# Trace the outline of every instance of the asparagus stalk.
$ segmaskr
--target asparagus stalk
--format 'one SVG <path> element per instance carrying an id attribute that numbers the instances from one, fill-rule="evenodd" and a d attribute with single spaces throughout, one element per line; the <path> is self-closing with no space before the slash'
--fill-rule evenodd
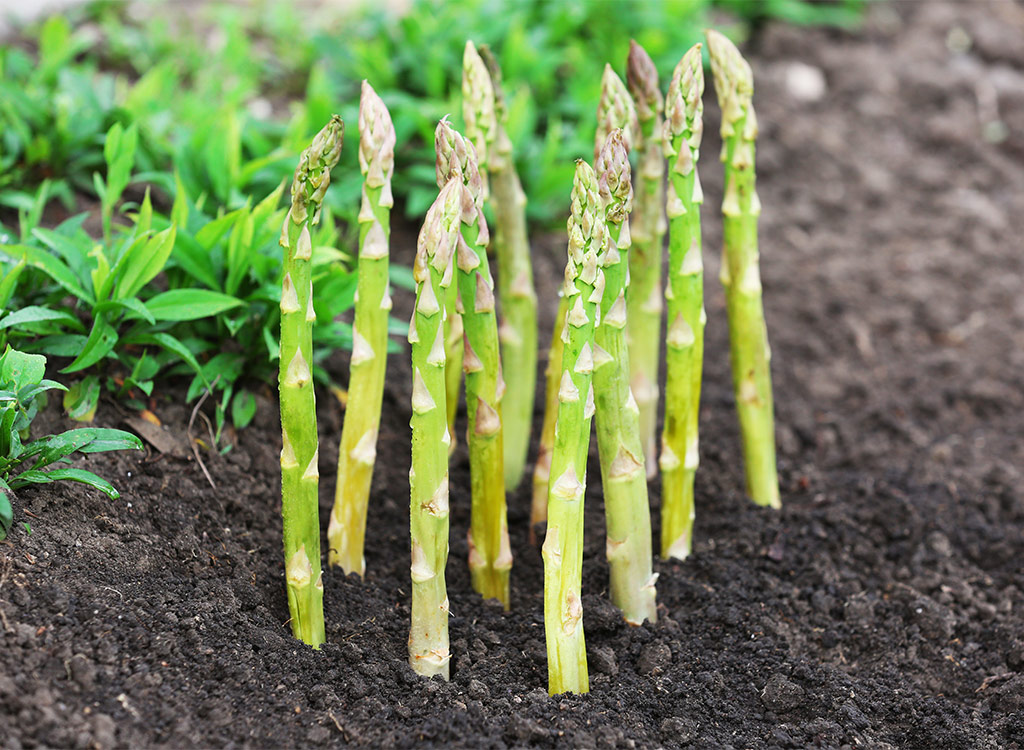
<path id="1" fill-rule="evenodd" d="M 534 489 L 531 510 L 531 542 L 534 538 L 534 527 L 548 518 L 546 507 L 551 466 L 551 457 L 555 436 L 563 345 L 561 335 L 568 312 L 568 300 L 563 296 L 559 303 L 546 372 L 545 410 L 537 462 L 534 473 Z M 610 66 L 606 65 L 603 73 L 601 92 L 597 113 L 597 126 L 595 136 L 595 161 L 609 134 L 615 129 L 621 130 L 623 142 L 627 151 L 638 131 L 637 115 L 632 101 L 623 83 Z"/>
<path id="2" fill-rule="evenodd" d="M 368 83 L 363 81 L 358 123 L 360 134 L 359 161 L 364 180 L 359 218 L 360 230 L 358 277 L 353 330 L 353 346 L 348 404 L 345 414 L 339 453 L 336 497 L 328 528 L 329 562 L 341 566 L 345 573 L 365 574 L 364 544 L 367 510 L 374 466 L 386 367 L 388 314 L 392 307 L 388 286 L 389 244 L 390 231 L 389 214 L 393 203 L 391 180 L 394 164 L 395 131 L 387 108 Z"/>
<path id="3" fill-rule="evenodd" d="M 601 197 L 605 204 L 609 245 L 603 261 L 605 283 L 595 335 L 593 383 L 595 395 L 598 445 L 605 502 L 607 533 L 606 554 L 609 562 L 611 597 L 629 623 L 640 625 L 644 620 L 656 621 L 656 576 L 652 571 L 651 522 L 642 446 L 638 428 L 639 412 L 629 384 L 629 355 L 625 338 L 627 269 L 630 241 L 628 217 L 633 198 L 628 157 L 620 129 L 614 129 L 608 137 L 595 165 Z"/>
<path id="4" fill-rule="evenodd" d="M 313 309 L 311 271 L 312 244 L 310 231 L 319 222 L 321 205 L 330 181 L 330 170 L 337 164 L 342 147 L 344 126 L 340 118 L 334 115 L 300 157 L 291 189 L 292 203 L 285 220 L 280 243 L 284 249 L 284 274 L 282 288 L 279 392 L 283 447 L 281 454 L 283 531 L 288 599 L 293 635 L 316 649 L 325 641 L 318 505 L 318 441 L 314 391 L 311 377 Z"/>
<path id="5" fill-rule="evenodd" d="M 445 306 L 450 310 L 445 321 L 445 340 L 446 362 L 445 372 L 446 394 L 446 420 L 449 434 L 448 451 L 450 456 L 454 451 L 457 443 L 455 423 L 462 381 L 464 334 L 462 315 L 457 311 L 458 288 L 457 284 L 451 284 L 446 290 Z"/>
<path id="6" fill-rule="evenodd" d="M 721 279 L 726 292 L 734 389 L 741 428 L 748 495 L 758 504 L 780 507 L 777 473 L 769 347 L 763 309 L 757 238 L 757 223 L 761 208 L 755 187 L 755 142 L 758 129 L 752 102 L 753 78 L 750 66 L 731 42 L 717 31 L 706 31 L 716 92 L 722 112 L 721 133 L 723 142 L 721 158 L 725 166 L 725 191 L 723 201 L 723 257 Z"/>
<path id="7" fill-rule="evenodd" d="M 467 131 L 477 145 L 480 158 L 485 161 L 489 175 L 489 202 L 495 218 L 495 249 L 498 267 L 498 295 L 502 319 L 499 329 L 502 361 L 510 368 L 514 367 L 503 403 L 505 486 L 514 489 L 520 482 L 524 472 L 532 427 L 535 392 L 538 342 L 537 307 L 526 220 L 526 197 L 515 168 L 512 144 L 507 133 L 508 112 L 501 83 L 501 70 L 488 46 L 481 46 L 479 53 L 490 79 L 496 122 L 493 141 L 483 155 L 467 114 Z M 474 83 L 482 78 L 471 43 L 467 43 L 463 81 L 465 101 L 471 100 L 466 92 L 467 78 L 472 91 L 487 93 L 487 85 Z"/>
<path id="8" fill-rule="evenodd" d="M 629 261 L 630 289 L 627 298 L 628 325 L 627 332 L 630 351 L 631 385 L 640 410 L 640 432 L 646 458 L 648 478 L 653 478 L 657 470 L 655 459 L 655 436 L 657 419 L 659 350 L 662 305 L 661 286 L 663 237 L 666 229 L 665 216 L 664 160 L 661 141 L 663 101 L 656 68 L 645 50 L 632 40 L 627 60 L 627 82 L 637 109 L 641 134 L 636 141 L 638 156 L 638 175 L 635 210 L 632 221 L 632 248 Z"/>
<path id="9" fill-rule="evenodd" d="M 595 407 L 592 383 L 594 333 L 604 286 L 603 262 L 607 240 L 603 203 L 593 169 L 582 160 L 577 162 L 568 230 L 568 259 L 563 293 L 571 306 L 562 335 L 564 345 L 556 432 L 551 464 L 552 478 L 549 489 L 547 534 L 543 547 L 544 573 L 544 612 L 550 695 L 565 692 L 588 693 L 589 687 L 582 615 L 581 589 L 583 538 L 583 509 L 591 420 Z"/>
<path id="10" fill-rule="evenodd" d="M 452 179 L 443 188 L 428 212 L 418 240 L 414 272 L 417 288 L 416 302 L 409 331 L 413 372 L 412 411 L 412 458 L 410 476 L 410 504 L 412 611 L 409 644 L 410 666 L 423 676 L 441 675 L 447 680 L 449 675 L 448 600 L 445 581 L 449 531 L 448 454 L 447 448 L 450 437 L 443 407 L 445 394 L 445 327 L 447 290 L 452 283 L 453 270 L 452 257 L 457 243 L 463 188 L 460 179 Z"/>
<path id="11" fill-rule="evenodd" d="M 670 164 L 670 190 L 667 210 L 669 218 L 669 278 L 666 292 L 668 321 L 666 340 L 666 398 L 660 465 L 662 477 L 661 552 L 663 557 L 687 558 L 691 550 L 694 515 L 694 478 L 699 463 L 698 422 L 703 360 L 703 337 L 706 318 L 703 302 L 703 273 L 700 214 L 703 197 L 697 167 L 703 129 L 702 100 L 704 85 L 701 46 L 699 42 L 687 52 L 676 67 L 668 92 L 664 130 L 664 153 Z"/>
<path id="12" fill-rule="evenodd" d="M 545 374 L 545 395 L 544 412 L 537 459 L 533 475 L 533 490 L 531 506 L 529 536 L 531 544 L 536 544 L 536 527 L 547 520 L 547 501 L 551 463 L 551 454 L 553 449 L 558 408 L 558 396 L 563 348 L 561 333 L 565 326 L 566 317 L 568 313 L 568 299 L 562 294 L 559 300 Z"/>
<path id="13" fill-rule="evenodd" d="M 456 259 L 459 293 L 456 309 L 462 314 L 464 329 L 464 369 L 468 417 L 467 440 L 470 456 L 472 508 L 469 535 L 469 563 L 474 589 L 487 598 L 497 598 L 507 610 L 509 603 L 509 574 L 512 558 L 508 535 L 503 460 L 502 398 L 505 387 L 502 375 L 492 281 L 486 251 L 489 235 L 483 212 L 483 182 L 474 146 L 442 119 L 436 130 L 437 176 L 439 184 L 458 177 L 463 184 L 461 226 Z"/>

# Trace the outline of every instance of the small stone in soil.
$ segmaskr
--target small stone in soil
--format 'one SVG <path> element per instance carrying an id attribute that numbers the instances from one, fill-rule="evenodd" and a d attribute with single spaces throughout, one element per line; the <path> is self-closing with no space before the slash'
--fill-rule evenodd
<path id="1" fill-rule="evenodd" d="M 762 692 L 761 698 L 766 708 L 777 713 L 788 711 L 800 705 L 804 697 L 804 691 L 802 687 L 791 681 L 784 675 L 776 673 L 769 679 Z"/>

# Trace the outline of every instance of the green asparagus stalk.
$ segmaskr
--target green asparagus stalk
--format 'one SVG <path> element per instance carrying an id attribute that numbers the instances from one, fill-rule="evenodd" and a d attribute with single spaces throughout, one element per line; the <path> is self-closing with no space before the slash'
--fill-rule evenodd
<path id="1" fill-rule="evenodd" d="M 605 204 L 609 246 L 603 260 L 605 285 L 595 335 L 593 384 L 595 393 L 597 433 L 607 525 L 606 552 L 609 564 L 611 597 L 629 623 L 640 625 L 644 620 L 656 621 L 656 576 L 653 572 L 650 513 L 642 447 L 638 429 L 639 411 L 629 385 L 629 355 L 625 338 L 627 269 L 630 242 L 628 218 L 633 198 L 629 162 L 621 130 L 615 129 L 610 134 L 595 164 L 601 197 Z"/>
<path id="2" fill-rule="evenodd" d="M 533 475 L 533 490 L 531 506 L 529 536 L 531 544 L 536 544 L 536 527 L 547 520 L 547 501 L 551 462 L 551 453 L 554 445 L 558 406 L 558 396 L 563 348 L 561 333 L 565 326 L 566 317 L 568 313 L 568 300 L 563 294 L 559 300 L 545 374 L 545 396 L 544 413 L 537 460 Z"/>
<path id="3" fill-rule="evenodd" d="M 280 374 L 279 383 L 283 446 L 281 454 L 283 531 L 288 599 L 293 635 L 316 649 L 325 641 L 318 505 L 318 441 L 314 391 L 311 376 L 313 311 L 311 269 L 312 247 L 311 230 L 319 222 L 321 205 L 330 181 L 330 170 L 337 164 L 342 147 L 344 127 L 340 117 L 334 116 L 301 155 L 291 189 L 292 202 L 282 229 L 281 244 L 284 249 L 284 272 L 281 302 Z"/>
<path id="4" fill-rule="evenodd" d="M 417 288 L 416 302 L 409 331 L 413 377 L 412 406 L 412 458 L 410 476 L 410 504 L 412 611 L 409 641 L 409 658 L 411 667 L 420 675 L 449 677 L 448 601 L 445 580 L 449 533 L 448 444 L 450 437 L 443 407 L 445 399 L 445 327 L 447 291 L 453 280 L 453 256 L 457 243 L 463 192 L 462 179 L 453 179 L 445 185 L 429 210 L 419 236 L 414 271 Z"/>
<path id="5" fill-rule="evenodd" d="M 446 366 L 445 371 L 446 393 L 446 418 L 450 439 L 448 445 L 449 456 L 454 452 L 457 442 L 455 424 L 462 381 L 464 334 L 462 315 L 455 310 L 458 294 L 458 284 L 451 284 L 446 290 L 446 306 L 451 310 L 445 321 L 445 334 Z"/>
<path id="6" fill-rule="evenodd" d="M 388 286 L 390 209 L 393 205 L 391 182 L 394 164 L 395 131 L 387 108 L 368 83 L 363 81 L 358 123 L 360 134 L 359 160 L 364 179 L 360 215 L 360 243 L 348 404 L 345 414 L 339 453 L 336 497 L 328 528 L 329 563 L 340 565 L 345 573 L 365 574 L 364 541 L 368 503 L 375 460 L 386 365 L 388 315 L 392 307 Z"/>
<path id="7" fill-rule="evenodd" d="M 594 391 L 592 386 L 594 334 L 604 286 L 603 262 L 607 243 L 604 206 L 593 169 L 582 160 L 577 162 L 568 230 L 568 259 L 563 293 L 570 306 L 562 336 L 564 345 L 556 432 L 551 465 L 552 477 L 549 488 L 547 533 L 543 548 L 544 572 L 544 612 L 550 695 L 565 692 L 583 693 L 589 690 L 581 596 L 584 502 L 591 419 L 595 410 Z"/>
<path id="8" fill-rule="evenodd" d="M 483 181 L 473 145 L 442 119 L 435 134 L 437 180 L 440 184 L 458 176 L 463 184 L 461 226 L 456 259 L 459 293 L 456 309 L 462 314 L 464 330 L 464 354 L 463 359 L 468 417 L 467 438 L 470 456 L 471 488 L 471 520 L 469 534 L 469 563 L 474 589 L 486 598 L 497 598 L 507 610 L 509 603 L 509 575 L 512 557 L 508 534 L 503 459 L 502 399 L 505 388 L 502 373 L 492 280 L 490 276 L 487 253 L 489 234 L 483 211 Z"/>
<path id="9" fill-rule="evenodd" d="M 669 275 L 667 292 L 666 379 L 665 414 L 660 462 L 662 478 L 661 553 L 664 558 L 686 559 L 691 550 L 694 515 L 694 479 L 699 463 L 698 422 L 703 362 L 703 339 L 706 316 L 703 301 L 703 271 L 700 214 L 703 197 L 697 167 L 703 129 L 702 110 L 703 80 L 702 45 L 698 43 L 685 54 L 676 68 L 668 90 L 664 128 L 664 153 L 669 162 L 670 189 L 667 210 L 669 218 Z"/>
<path id="10" fill-rule="evenodd" d="M 561 335 L 569 309 L 567 299 L 563 296 L 560 301 L 550 348 L 546 372 L 545 409 L 537 462 L 534 473 L 534 488 L 531 509 L 531 542 L 534 538 L 534 527 L 548 518 L 546 507 L 551 466 L 551 455 L 555 438 L 555 427 L 558 410 L 558 392 L 560 383 L 563 345 Z M 597 113 L 597 126 L 595 136 L 595 160 L 609 134 L 616 128 L 621 130 L 623 142 L 628 150 L 638 130 L 637 115 L 631 98 L 621 80 L 607 64 L 603 72 L 601 92 Z"/>
<path id="11" fill-rule="evenodd" d="M 467 43 L 463 83 L 465 108 L 472 101 L 482 101 L 484 106 L 472 108 L 486 111 L 488 85 L 482 83 L 484 71 L 489 75 L 496 124 L 493 140 L 483 152 L 469 113 L 466 114 L 467 132 L 477 146 L 478 156 L 489 172 L 489 204 L 496 218 L 494 243 L 498 268 L 498 298 L 502 317 L 499 329 L 502 360 L 511 372 L 503 405 L 503 429 L 505 476 L 506 487 L 514 489 L 520 482 L 524 472 L 532 427 L 538 347 L 537 306 L 526 220 L 526 197 L 515 168 L 512 144 L 507 133 L 508 112 L 501 83 L 501 71 L 489 48 L 482 45 L 478 56 L 471 43 Z M 485 120 L 485 116 L 477 116 L 473 122 Z M 482 71 L 477 61 L 482 61 L 485 67 Z"/>
<path id="12" fill-rule="evenodd" d="M 664 163 L 661 140 L 663 102 L 657 71 L 646 51 L 632 40 L 627 60 L 627 83 L 637 108 L 641 134 L 636 141 L 638 172 L 635 209 L 632 216 L 632 248 L 629 261 L 630 287 L 627 297 L 628 326 L 627 331 L 630 353 L 631 385 L 640 410 L 641 441 L 645 451 L 648 479 L 657 473 L 655 443 L 658 397 L 658 372 L 662 305 L 661 286 L 663 237 L 666 229 L 665 212 Z"/>
<path id="13" fill-rule="evenodd" d="M 721 278 L 726 294 L 734 388 L 742 435 L 747 489 L 749 496 L 758 504 L 780 507 L 777 473 L 769 347 L 763 309 L 757 238 L 757 223 L 761 208 L 755 187 L 755 142 L 758 130 L 752 102 L 753 78 L 750 66 L 731 42 L 717 31 L 706 31 L 716 92 L 722 112 L 721 133 L 723 142 L 721 158 L 725 166 L 725 191 L 723 201 L 723 254 Z"/>

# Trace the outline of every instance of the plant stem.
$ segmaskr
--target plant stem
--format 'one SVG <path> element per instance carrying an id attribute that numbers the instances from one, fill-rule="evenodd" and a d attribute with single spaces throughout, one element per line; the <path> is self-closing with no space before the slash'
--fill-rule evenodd
<path id="1" fill-rule="evenodd" d="M 474 146 L 442 120 L 436 131 L 437 175 L 439 183 L 459 176 L 463 184 L 461 230 L 456 259 L 459 291 L 458 308 L 464 318 L 464 366 L 468 417 L 467 440 L 470 456 L 472 509 L 469 536 L 469 563 L 474 589 L 486 598 L 497 598 L 507 610 L 509 606 L 509 574 L 512 558 L 508 535 L 503 460 L 502 398 L 504 389 L 492 282 L 487 257 L 488 228 L 482 211 L 483 195 L 483 178 L 477 162 Z"/>
<path id="2" fill-rule="evenodd" d="M 630 287 L 627 297 L 628 339 L 630 352 L 631 384 L 640 412 L 639 420 L 641 440 L 645 452 L 648 479 L 657 473 L 655 436 L 657 419 L 661 316 L 663 306 L 661 287 L 663 240 L 666 229 L 665 210 L 664 162 L 661 140 L 663 102 L 656 67 L 640 45 L 632 40 L 627 62 L 627 83 L 636 103 L 641 134 L 636 140 L 638 156 L 638 175 L 635 210 L 632 215 L 632 248 L 629 261 Z"/>
<path id="3" fill-rule="evenodd" d="M 602 199 L 605 203 L 609 246 L 603 260 L 605 286 L 595 335 L 593 385 L 595 394 L 597 433 L 607 525 L 606 552 L 609 564 L 611 597 L 628 622 L 639 625 L 645 620 L 656 621 L 656 577 L 653 573 L 650 513 L 642 447 L 638 429 L 638 409 L 629 384 L 629 355 L 625 338 L 627 265 L 630 242 L 628 219 L 632 198 L 629 160 L 620 129 L 615 129 L 608 137 L 595 165 Z"/>
<path id="4" fill-rule="evenodd" d="M 550 695 L 565 692 L 585 693 L 589 690 L 581 597 L 584 502 L 591 419 L 595 409 L 592 383 L 594 331 L 604 283 L 601 265 L 607 240 L 603 202 L 598 193 L 597 179 L 592 168 L 581 159 L 577 164 L 573 188 L 564 294 L 571 305 L 562 334 L 564 346 L 557 422 L 551 468 L 552 474 L 548 499 L 548 527 L 543 549 L 544 571 L 544 613 Z"/>
<path id="5" fill-rule="evenodd" d="M 285 249 L 281 309 L 280 372 L 279 383 L 283 446 L 281 455 L 283 531 L 288 599 L 294 636 L 317 649 L 325 640 L 318 504 L 318 441 L 314 390 L 311 376 L 313 311 L 311 272 L 312 245 L 311 230 L 319 221 L 321 204 L 330 182 L 330 171 L 340 158 L 344 127 L 340 117 L 334 116 L 300 157 L 291 189 L 292 203 L 283 227 L 281 244 Z"/>
<path id="6" fill-rule="evenodd" d="M 409 658 L 411 667 L 420 675 L 449 677 L 448 601 L 445 580 L 449 533 L 448 462 L 449 433 L 443 406 L 445 402 L 445 327 L 447 291 L 452 282 L 453 269 L 452 258 L 458 234 L 462 187 L 460 179 L 452 179 L 443 188 L 428 212 L 418 239 L 414 276 L 417 283 L 416 303 L 409 332 L 413 373 L 412 412 L 412 458 L 410 476 L 410 504 L 412 611 L 409 641 Z"/>
<path id="7" fill-rule="evenodd" d="M 777 472 L 769 346 L 763 308 L 757 237 L 757 223 L 761 208 L 755 186 L 755 142 L 758 130 L 752 102 L 753 88 L 752 71 L 735 46 L 720 33 L 709 30 L 707 36 L 716 92 L 722 111 L 721 131 L 723 143 L 721 158 L 725 166 L 725 189 L 723 201 L 723 257 L 721 279 L 726 292 L 734 389 L 742 434 L 747 490 L 754 503 L 780 508 Z"/>
<path id="8" fill-rule="evenodd" d="M 359 116 L 360 164 L 364 177 L 361 208 L 359 216 L 360 236 L 357 290 L 353 327 L 353 346 L 347 404 L 339 452 L 336 498 L 328 529 L 329 563 L 340 565 L 345 573 L 365 574 L 364 542 L 368 504 L 374 466 L 386 368 L 388 316 L 392 306 L 388 285 L 389 245 L 390 230 L 389 215 L 393 203 L 391 180 L 394 164 L 395 132 L 387 108 L 368 83 L 363 81 Z"/>
<path id="9" fill-rule="evenodd" d="M 669 234 L 669 280 L 666 295 L 669 321 L 666 339 L 666 387 L 665 414 L 660 462 L 662 476 L 661 555 L 685 560 L 691 550 L 694 515 L 694 479 L 699 464 L 698 429 L 703 356 L 703 340 L 706 315 L 704 309 L 700 210 L 703 199 L 697 165 L 703 128 L 702 99 L 704 85 L 701 46 L 699 42 L 685 54 L 676 68 L 669 87 L 664 128 L 664 153 L 670 161 Z"/>
<path id="10" fill-rule="evenodd" d="M 563 348 L 562 335 L 568 310 L 568 299 L 564 295 L 560 297 L 549 351 L 548 362 L 545 372 L 545 405 L 537 459 L 533 476 L 533 491 L 531 507 L 529 536 L 531 544 L 536 544 L 536 526 L 547 520 L 547 501 L 551 463 L 551 454 L 554 445 L 558 406 L 558 393 L 560 380 Z"/>
<path id="11" fill-rule="evenodd" d="M 490 187 L 488 200 L 495 217 L 495 249 L 498 267 L 498 295 L 502 318 L 499 330 L 502 360 L 510 373 L 503 405 L 503 425 L 505 485 L 512 489 L 519 485 L 524 473 L 532 427 L 536 382 L 538 347 L 537 299 L 534 285 L 526 218 L 526 199 L 515 167 L 512 143 L 507 134 L 508 113 L 501 83 L 501 71 L 489 48 L 482 46 L 479 53 L 489 74 L 494 96 L 494 109 L 497 120 L 493 144 L 489 145 L 486 156 Z"/>

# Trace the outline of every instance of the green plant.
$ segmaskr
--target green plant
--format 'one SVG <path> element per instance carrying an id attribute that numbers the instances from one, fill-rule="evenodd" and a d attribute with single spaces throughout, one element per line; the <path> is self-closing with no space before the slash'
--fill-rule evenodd
<path id="1" fill-rule="evenodd" d="M 501 82 L 501 71 L 496 59 L 486 46 L 477 51 L 471 42 L 467 42 L 463 63 L 463 111 L 468 134 L 475 144 L 483 172 L 489 183 L 487 202 L 495 217 L 494 245 L 498 268 L 498 294 L 501 316 L 500 333 L 502 362 L 507 371 L 507 389 L 503 402 L 503 431 L 505 486 L 514 489 L 520 482 L 524 471 L 532 425 L 537 359 L 537 301 L 534 286 L 526 217 L 526 197 L 515 169 L 512 143 L 508 135 L 508 108 Z"/>
<path id="2" fill-rule="evenodd" d="M 626 340 L 627 311 L 625 298 L 630 246 L 628 219 L 633 197 L 628 156 L 621 130 L 616 127 L 607 137 L 595 164 L 601 196 L 605 203 L 608 246 L 603 258 L 604 284 L 595 333 L 593 382 L 596 410 L 595 414 L 607 529 L 606 552 L 609 564 L 611 601 L 621 609 L 627 622 L 640 625 L 644 620 L 657 621 L 655 578 L 652 568 L 651 527 L 643 451 L 639 430 L 639 410 L 629 384 L 629 353 Z"/>
<path id="3" fill-rule="evenodd" d="M 608 238 L 605 220 L 605 200 L 600 196 L 597 175 L 584 160 L 577 163 L 568 228 L 568 257 L 563 295 L 572 302 L 562 334 L 564 345 L 558 398 L 559 402 L 547 506 L 548 524 L 543 549 L 544 573 L 544 615 L 548 665 L 548 690 L 550 695 L 565 692 L 588 693 L 589 685 L 583 624 L 582 595 L 583 511 L 591 420 L 595 410 L 595 396 L 592 384 L 595 325 L 601 303 Z"/>
<path id="4" fill-rule="evenodd" d="M 336 495 L 328 530 L 329 563 L 340 565 L 346 573 L 365 574 L 364 543 L 366 517 L 374 465 L 385 377 L 388 339 L 388 315 L 392 305 L 388 282 L 390 213 L 393 203 L 391 180 L 394 167 L 395 132 L 387 108 L 365 80 L 359 115 L 360 163 L 364 177 L 360 223 L 358 290 L 353 327 L 354 342 L 347 402 L 339 451 Z"/>
<path id="5" fill-rule="evenodd" d="M 449 607 L 445 579 L 449 540 L 449 496 L 448 451 L 450 436 L 445 409 L 445 319 L 447 315 L 448 286 L 453 282 L 453 257 L 458 239 L 463 193 L 461 178 L 453 178 L 444 186 L 428 211 L 418 238 L 414 271 L 417 287 L 415 307 L 409 329 L 413 375 L 411 431 L 410 511 L 411 559 L 411 623 L 408 644 L 410 664 L 414 671 L 426 677 L 440 675 L 447 680 L 449 676 L 450 652 L 448 630 Z"/>
<path id="6" fill-rule="evenodd" d="M 455 262 L 459 295 L 456 303 L 463 320 L 465 389 L 468 415 L 467 437 L 470 459 L 472 509 L 469 534 L 469 564 L 474 588 L 486 598 L 497 598 L 507 610 L 509 606 L 509 575 L 512 559 L 507 527 L 503 458 L 502 398 L 505 387 L 502 374 L 493 288 L 487 256 L 488 227 L 482 211 L 484 185 L 473 145 L 443 120 L 437 125 L 437 180 L 441 186 L 457 176 L 463 184 L 460 236 Z"/>
<path id="7" fill-rule="evenodd" d="M 726 292 L 734 391 L 743 441 L 743 451 L 748 495 L 758 504 L 780 507 L 777 473 L 769 347 L 763 309 L 757 238 L 757 223 L 761 208 L 755 187 L 755 142 L 758 130 L 752 102 L 753 78 L 751 68 L 732 42 L 718 32 L 709 29 L 707 37 L 716 94 L 722 111 L 721 130 L 723 145 L 721 153 L 725 174 L 723 204 L 723 252 L 721 280 Z"/>
<path id="8" fill-rule="evenodd" d="M 78 468 L 54 468 L 48 471 L 42 470 L 47 466 L 68 463 L 73 455 L 142 448 L 141 441 L 135 436 L 122 430 L 94 428 L 77 429 L 28 441 L 30 426 L 48 390 L 65 390 L 61 384 L 45 379 L 46 357 L 19 352 L 8 345 L 0 359 L 0 539 L 4 539 L 14 521 L 9 497 L 14 491 L 27 486 L 67 480 L 82 483 L 99 490 L 112 499 L 117 499 L 120 495 L 111 484 L 90 471 Z"/>
<path id="9" fill-rule="evenodd" d="M 337 163 L 341 151 L 344 125 L 336 115 L 320 132 L 300 158 L 291 189 L 292 202 L 282 229 L 281 242 L 284 252 L 284 276 L 282 284 L 279 387 L 283 445 L 281 455 L 283 530 L 287 589 L 292 628 L 294 636 L 317 649 L 325 641 L 318 505 L 318 435 L 311 367 L 312 351 L 312 331 L 316 316 L 313 304 L 312 267 L 312 230 L 320 220 L 321 203 L 330 183 L 330 171 Z"/>
<path id="10" fill-rule="evenodd" d="M 648 479 L 657 471 L 655 433 L 657 424 L 659 347 L 663 303 L 661 287 L 665 217 L 664 155 L 662 151 L 663 101 L 657 69 L 647 52 L 633 39 L 627 59 L 627 82 L 637 110 L 639 125 L 636 141 L 638 184 L 635 209 L 631 218 L 632 248 L 629 265 L 630 285 L 627 301 L 631 375 L 629 380 L 640 411 L 641 443 L 645 452 Z"/>
<path id="11" fill-rule="evenodd" d="M 704 81 L 701 48 L 699 42 L 685 54 L 676 68 L 669 86 L 663 137 L 664 153 L 669 158 L 670 196 L 667 208 L 670 223 L 669 244 L 669 288 L 667 309 L 665 414 L 660 462 L 662 477 L 662 507 L 661 556 L 685 559 L 691 551 L 694 514 L 694 479 L 699 463 L 698 428 L 703 359 L 703 341 L 705 321 L 700 213 L 703 197 L 697 167 L 703 128 L 702 118 Z"/>

